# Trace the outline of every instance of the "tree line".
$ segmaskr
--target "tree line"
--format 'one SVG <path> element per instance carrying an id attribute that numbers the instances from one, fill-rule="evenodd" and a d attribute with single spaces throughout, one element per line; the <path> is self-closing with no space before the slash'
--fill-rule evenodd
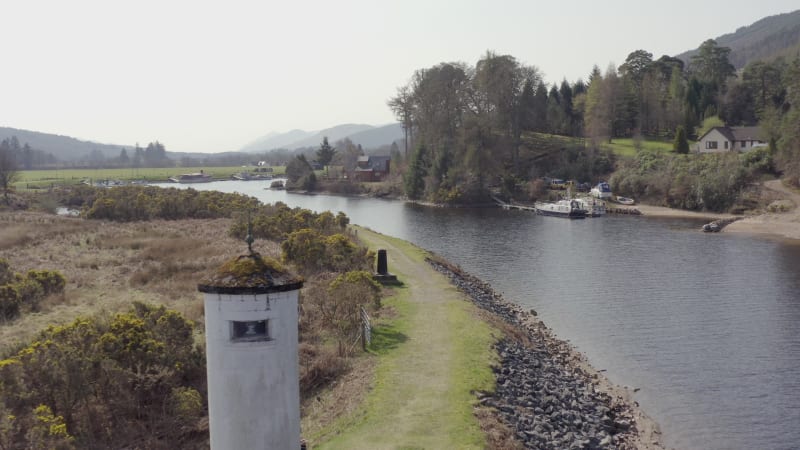
<path id="1" fill-rule="evenodd" d="M 630 137 L 666 140 L 695 139 L 713 123 L 732 125 L 761 125 L 764 130 L 764 141 L 776 141 L 776 161 L 778 169 L 796 177 L 798 148 L 797 111 L 798 59 L 752 62 L 738 74 L 729 60 L 730 49 L 707 39 L 689 62 L 665 55 L 657 59 L 647 50 L 632 51 L 618 68 L 611 64 L 604 73 L 595 65 L 586 80 L 580 79 L 571 84 L 567 80 L 548 86 L 535 66 L 522 64 L 512 56 L 487 52 L 474 66 L 460 62 L 445 62 L 415 72 L 387 103 L 404 129 L 406 145 L 403 156 L 408 163 L 405 190 L 410 198 L 466 197 L 465 192 L 480 190 L 504 177 L 512 176 L 527 180 L 541 173 L 542 160 L 526 153 L 526 143 L 533 132 L 577 138 L 579 143 L 563 146 L 580 146 L 580 158 L 592 161 L 609 139 Z M 603 175 L 599 170 L 585 175 Z M 686 152 L 686 145 L 675 144 Z"/>

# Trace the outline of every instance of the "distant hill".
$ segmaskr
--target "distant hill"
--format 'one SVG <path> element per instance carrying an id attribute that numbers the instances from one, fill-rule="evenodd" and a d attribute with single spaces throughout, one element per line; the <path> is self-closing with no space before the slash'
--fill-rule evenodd
<path id="1" fill-rule="evenodd" d="M 318 131 L 316 134 L 294 142 L 291 144 L 291 148 L 318 147 L 325 136 L 327 136 L 330 144 L 354 134 L 374 128 L 374 126 L 362 124 L 344 124 Z"/>
<path id="2" fill-rule="evenodd" d="M 296 129 L 285 133 L 272 132 L 255 140 L 241 148 L 240 151 L 245 152 L 259 152 L 279 148 L 287 148 L 293 143 L 315 135 L 316 131 L 307 131 Z"/>
<path id="3" fill-rule="evenodd" d="M 404 138 L 402 127 L 399 123 L 395 123 L 377 127 L 348 136 L 355 144 L 359 144 L 365 149 L 371 149 L 380 147 L 385 145 L 389 145 L 393 142 L 400 140 Z"/>
<path id="4" fill-rule="evenodd" d="M 748 26 L 739 28 L 733 33 L 723 35 L 715 38 L 718 45 L 731 48 L 730 61 L 736 69 L 742 68 L 752 61 L 763 60 L 769 60 L 779 56 L 796 56 L 800 50 L 800 10 L 792 12 L 763 18 Z M 688 64 L 693 55 L 697 53 L 697 49 L 693 49 L 676 56 Z"/>
<path id="5" fill-rule="evenodd" d="M 106 144 L 80 140 L 72 137 L 27 130 L 5 127 L 0 127 L 0 141 L 16 136 L 21 146 L 27 143 L 33 149 L 52 154 L 58 161 L 66 163 L 93 159 L 89 156 L 96 151 L 101 152 L 106 159 L 118 158 L 123 147 L 131 157 L 135 151 L 133 146 Z M 238 152 L 199 153 L 195 152 L 175 152 L 167 151 L 166 156 L 174 161 L 179 161 L 183 159 L 191 159 L 208 163 L 227 160 L 234 161 L 238 164 L 238 160 L 246 158 L 246 154 Z"/>
<path id="6" fill-rule="evenodd" d="M 0 127 L 0 140 L 16 136 L 21 145 L 28 144 L 33 148 L 44 152 L 53 154 L 56 158 L 62 161 L 68 161 L 81 159 L 86 157 L 94 151 L 99 151 L 107 158 L 115 157 L 119 156 L 121 149 L 126 148 L 130 153 L 132 146 L 111 145 L 79 140 L 72 137 L 26 130 L 4 127 Z"/>
<path id="7" fill-rule="evenodd" d="M 399 124 L 391 124 L 377 127 L 363 124 L 344 124 L 322 130 L 310 132 L 296 129 L 286 133 L 271 133 L 262 137 L 243 147 L 240 151 L 245 152 L 261 152 L 281 148 L 292 150 L 300 148 L 318 147 L 326 135 L 332 145 L 339 140 L 347 138 L 367 149 L 377 148 L 385 145 L 389 145 L 396 140 L 402 139 L 403 133 Z"/>

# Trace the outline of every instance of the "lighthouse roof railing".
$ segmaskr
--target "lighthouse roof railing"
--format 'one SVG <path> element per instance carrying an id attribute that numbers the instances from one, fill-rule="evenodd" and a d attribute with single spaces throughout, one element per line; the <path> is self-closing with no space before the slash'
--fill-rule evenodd
<path id="1" fill-rule="evenodd" d="M 303 285 L 303 279 L 289 272 L 277 261 L 271 258 L 263 258 L 258 252 L 234 258 L 224 263 L 213 273 L 202 280 L 198 285 L 198 291 L 205 293 L 211 293 L 235 295 L 242 294 L 264 294 L 291 291 L 300 289 Z"/>

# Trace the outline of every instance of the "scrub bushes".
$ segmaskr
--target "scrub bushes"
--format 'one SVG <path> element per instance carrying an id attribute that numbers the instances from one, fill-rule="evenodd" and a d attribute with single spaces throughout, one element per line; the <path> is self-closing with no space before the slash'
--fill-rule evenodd
<path id="1" fill-rule="evenodd" d="M 85 217 L 89 219 L 106 220 L 126 222 L 159 219 L 173 220 L 184 219 L 227 218 L 238 212 L 256 208 L 259 204 L 258 200 L 252 197 L 234 193 L 223 193 L 215 191 L 198 191 L 193 189 L 161 188 L 153 186 L 121 186 L 108 188 L 74 187 L 59 193 L 60 202 L 69 206 L 80 206 Z"/>
<path id="2" fill-rule="evenodd" d="M 56 271 L 42 270 L 30 270 L 25 275 L 14 273 L 11 269 L 7 261 L 0 259 L 0 321 L 6 321 L 16 319 L 24 310 L 37 311 L 41 301 L 48 296 L 63 293 L 66 281 L 63 275 Z"/>
<path id="3" fill-rule="evenodd" d="M 128 313 L 118 314 L 108 321 L 92 318 L 79 318 L 67 325 L 48 327 L 32 342 L 7 359 L 0 361 L 0 416 L 14 418 L 13 423 L 0 430 L 0 439 L 15 443 L 12 448 L 69 448 L 74 443 L 75 448 L 113 448 L 134 438 L 141 448 L 182 448 L 183 434 L 196 429 L 198 420 L 204 413 L 202 393 L 205 389 L 204 353 L 194 345 L 193 325 L 177 312 L 136 302 Z M 45 430 L 40 427 L 43 423 L 53 425 Z"/>

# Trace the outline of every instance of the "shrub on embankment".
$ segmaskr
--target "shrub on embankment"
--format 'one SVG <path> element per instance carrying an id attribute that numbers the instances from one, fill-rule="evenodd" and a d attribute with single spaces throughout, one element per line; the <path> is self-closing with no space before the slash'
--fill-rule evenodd
<path id="1" fill-rule="evenodd" d="M 204 351 L 194 344 L 194 325 L 179 314 L 164 307 L 135 303 L 130 310 L 107 319 L 82 317 L 66 325 L 49 326 L 30 343 L 0 363 L 0 448 L 121 448 L 129 445 L 144 448 L 176 448 L 196 445 L 200 419 L 204 414 L 203 398 L 205 390 Z"/>
<path id="2" fill-rule="evenodd" d="M 280 202 L 273 205 L 265 205 L 255 210 L 247 217 L 240 215 L 229 230 L 232 237 L 244 238 L 248 232 L 255 238 L 266 239 L 280 244 L 283 261 L 293 266 L 295 270 L 307 278 L 301 301 L 300 333 L 301 342 L 322 346 L 325 341 L 336 341 L 336 357 L 325 354 L 332 348 L 315 350 L 305 347 L 305 354 L 321 356 L 315 361 L 321 364 L 301 365 L 301 377 L 309 386 L 320 387 L 330 380 L 331 367 L 342 367 L 342 361 L 336 358 L 345 358 L 353 353 L 356 348 L 350 344 L 357 339 L 360 328 L 360 308 L 375 312 L 380 306 L 380 289 L 367 273 L 373 265 L 374 254 L 356 241 L 355 236 L 348 231 L 349 218 L 341 212 L 335 215 L 330 212 L 315 213 L 307 209 L 291 208 Z"/>
<path id="3" fill-rule="evenodd" d="M 624 161 L 610 179 L 612 189 L 615 193 L 651 202 L 658 205 L 689 210 L 723 212 L 742 204 L 746 201 L 748 184 L 766 174 L 770 174 L 772 170 L 772 156 L 767 148 L 750 151 L 742 154 L 730 153 L 687 155 L 680 155 L 642 149 L 634 158 Z"/>
<path id="4" fill-rule="evenodd" d="M 24 274 L 14 273 L 6 260 L 0 258 L 0 321 L 8 321 L 17 318 L 22 312 L 38 310 L 39 303 L 47 296 L 63 293 L 66 281 L 63 275 L 56 271 L 44 270 L 30 270 Z"/>
<path id="5" fill-rule="evenodd" d="M 0 449 L 9 441 L 33 448 L 105 448 L 112 447 L 166 448 L 203 446 L 208 436 L 204 423 L 206 379 L 201 350 L 191 347 L 169 349 L 169 335 L 159 335 L 158 318 L 149 322 L 141 314 L 120 318 L 94 314 L 94 310 L 121 311 L 126 298 L 147 298 L 151 301 L 174 301 L 184 314 L 201 314 L 191 293 L 202 271 L 214 268 L 207 261 L 247 247 L 225 236 L 225 228 L 238 239 L 247 234 L 247 217 L 238 206 L 229 210 L 235 221 L 192 220 L 193 225 L 182 221 L 125 223 L 129 217 L 151 217 L 147 214 L 128 209 L 124 195 L 85 190 L 88 194 L 115 200 L 108 217 L 117 224 L 77 220 L 27 213 L 7 218 L 0 240 L 11 256 L 34 251 L 35 259 L 57 262 L 77 276 L 57 313 L 66 312 L 70 324 L 48 327 L 38 335 L 20 331 L 29 324 L 40 330 L 46 323 L 58 320 L 56 311 L 44 308 L 41 315 L 24 315 L 13 323 L 1 324 L 9 336 L 22 336 L 23 341 L 5 342 L 0 381 Z M 349 345 L 358 329 L 360 306 L 376 311 L 380 289 L 371 280 L 371 275 L 360 271 L 371 266 L 372 256 L 347 230 L 348 218 L 343 214 L 317 213 L 284 205 L 257 205 L 250 209 L 256 237 L 269 237 L 274 244 L 261 244 L 258 249 L 279 256 L 280 243 L 302 234 L 311 236 L 310 244 L 324 243 L 323 260 L 296 258 L 296 254 L 283 254 L 284 262 L 308 278 L 301 296 L 300 333 L 301 393 L 305 398 L 339 378 L 349 367 L 348 358 L 361 348 Z M 30 271 L 29 279 L 42 285 L 42 293 L 64 283 L 52 283 L 38 271 Z M 194 354 L 192 361 L 166 361 L 182 352 Z M 63 433 L 52 435 L 43 432 L 45 424 L 56 424 Z M 159 198 L 158 188 L 139 188 L 129 192 L 146 193 L 154 189 L 154 198 Z M 294 242 L 293 250 L 304 253 L 304 242 Z M 177 321 L 188 321 L 183 314 L 169 313 Z M 24 228 L 24 238 L 7 239 Z M 192 336 L 191 343 L 202 340 L 202 336 Z M 5 278 L 19 280 L 13 273 Z"/>
<path id="6" fill-rule="evenodd" d="M 224 193 L 216 191 L 198 191 L 193 189 L 163 188 L 152 186 L 121 186 L 109 188 L 98 188 L 86 186 L 70 186 L 58 190 L 56 195 L 59 203 L 71 207 L 81 208 L 84 218 L 127 222 L 160 219 L 172 220 L 185 219 L 228 218 L 237 213 L 258 207 L 260 202 L 255 198 L 235 193 Z"/>

